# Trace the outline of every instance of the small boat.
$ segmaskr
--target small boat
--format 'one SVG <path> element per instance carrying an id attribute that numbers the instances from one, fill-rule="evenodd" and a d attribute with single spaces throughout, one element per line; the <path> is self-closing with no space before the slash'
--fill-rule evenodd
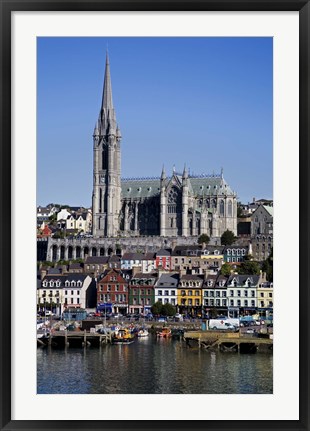
<path id="1" fill-rule="evenodd" d="M 126 329 L 119 329 L 117 333 L 116 332 L 112 338 L 112 343 L 115 344 L 129 344 L 133 342 L 134 342 L 134 337 L 129 330 L 125 328 Z"/>
<path id="2" fill-rule="evenodd" d="M 171 330 L 169 328 L 165 327 L 161 330 L 162 331 L 157 332 L 157 336 L 164 338 L 172 337 L 171 336 Z"/>
<path id="3" fill-rule="evenodd" d="M 137 334 L 138 337 L 147 337 L 149 334 L 148 330 L 146 329 L 140 329 Z"/>

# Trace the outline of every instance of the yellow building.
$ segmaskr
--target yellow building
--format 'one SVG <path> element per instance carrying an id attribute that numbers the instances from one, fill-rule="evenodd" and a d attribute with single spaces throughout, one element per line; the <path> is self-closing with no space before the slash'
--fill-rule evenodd
<path id="1" fill-rule="evenodd" d="M 186 274 L 181 276 L 178 288 L 177 302 L 178 306 L 179 313 L 189 315 L 193 317 L 200 317 L 202 314 L 202 287 L 204 279 L 203 276 L 195 275 L 190 275 Z"/>
<path id="2" fill-rule="evenodd" d="M 265 281 L 261 281 L 257 289 L 257 305 L 258 311 L 261 316 L 265 316 L 268 317 L 273 311 L 273 283 L 271 282 Z"/>

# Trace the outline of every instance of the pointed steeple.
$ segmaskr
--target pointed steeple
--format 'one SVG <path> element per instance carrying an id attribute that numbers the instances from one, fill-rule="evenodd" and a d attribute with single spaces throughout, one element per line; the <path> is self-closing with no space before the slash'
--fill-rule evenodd
<path id="1" fill-rule="evenodd" d="M 164 165 L 163 166 L 161 176 L 161 180 L 162 180 L 166 179 L 166 175 Z"/>
<path id="2" fill-rule="evenodd" d="M 108 53 L 107 51 L 106 56 L 106 60 L 105 71 L 104 82 L 103 91 L 102 104 L 101 109 L 112 110 L 113 110 L 112 89 L 111 82 L 110 67 Z"/>
<path id="3" fill-rule="evenodd" d="M 102 103 L 99 118 L 99 130 L 102 135 L 115 135 L 116 131 L 116 117 L 113 105 L 112 94 L 111 76 L 110 71 L 110 67 L 108 53 L 106 53 L 106 60 L 104 82 L 103 88 Z"/>
<path id="4" fill-rule="evenodd" d="M 188 178 L 188 174 L 186 166 L 186 165 L 185 163 L 182 177 L 183 179 L 187 179 Z"/>

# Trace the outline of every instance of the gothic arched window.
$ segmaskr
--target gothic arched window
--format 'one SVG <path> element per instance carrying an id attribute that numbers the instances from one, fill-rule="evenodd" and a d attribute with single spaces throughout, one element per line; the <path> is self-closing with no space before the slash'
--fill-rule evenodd
<path id="1" fill-rule="evenodd" d="M 231 200 L 229 200 L 228 205 L 228 216 L 232 216 L 232 204 Z"/>
<path id="2" fill-rule="evenodd" d="M 220 214 L 223 215 L 224 215 L 224 202 L 222 199 L 220 202 Z"/>

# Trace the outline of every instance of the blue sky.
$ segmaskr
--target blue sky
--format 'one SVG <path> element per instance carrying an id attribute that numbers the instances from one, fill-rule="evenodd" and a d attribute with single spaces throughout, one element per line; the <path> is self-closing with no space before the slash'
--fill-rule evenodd
<path id="1" fill-rule="evenodd" d="M 272 198 L 273 177 L 272 104 L 272 69 L 273 57 L 272 38 L 123 38 L 69 38 L 52 37 L 38 38 L 37 53 L 37 204 L 59 203 L 77 206 L 90 206 L 92 193 L 93 148 L 92 135 L 101 104 L 106 51 L 107 45 L 109 53 L 114 107 L 122 136 L 122 177 L 159 176 L 164 163 L 167 175 L 171 173 L 174 165 L 177 171 L 182 171 L 185 162 L 192 174 L 219 173 L 223 167 L 224 177 L 243 203 L 260 198 Z"/>

